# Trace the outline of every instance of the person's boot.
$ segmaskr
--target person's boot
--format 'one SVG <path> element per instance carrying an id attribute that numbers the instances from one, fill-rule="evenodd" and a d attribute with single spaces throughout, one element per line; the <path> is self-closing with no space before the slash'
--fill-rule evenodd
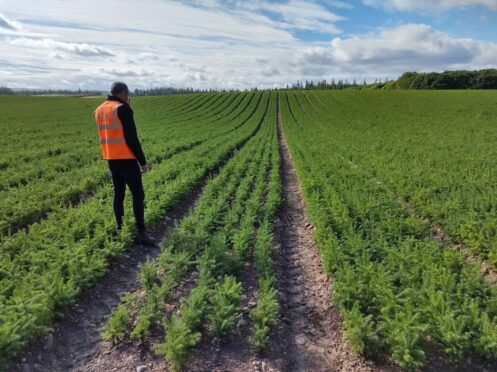
<path id="1" fill-rule="evenodd" d="M 116 218 L 116 230 L 120 233 L 122 231 L 122 227 L 123 223 L 122 217 L 118 217 L 120 218 Z"/>
<path id="2" fill-rule="evenodd" d="M 144 231 L 137 233 L 135 240 L 136 243 L 141 244 L 147 246 L 158 246 L 158 241 L 154 238 L 149 235 Z"/>

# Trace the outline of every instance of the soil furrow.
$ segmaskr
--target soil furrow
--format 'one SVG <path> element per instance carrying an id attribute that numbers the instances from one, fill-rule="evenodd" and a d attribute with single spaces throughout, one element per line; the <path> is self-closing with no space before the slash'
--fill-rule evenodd
<path id="1" fill-rule="evenodd" d="M 275 348 L 272 353 L 278 354 L 283 362 L 281 368 L 286 371 L 380 371 L 395 370 L 395 367 L 384 366 L 355 355 L 350 349 L 341 329 L 341 317 L 332 300 L 331 283 L 330 278 L 323 272 L 319 253 L 313 239 L 313 227 L 306 214 L 303 196 L 287 144 L 283 136 L 279 112 L 278 113 L 278 131 L 282 160 L 282 183 L 284 199 L 281 214 L 281 224 L 278 235 L 281 246 L 277 254 L 275 265 L 277 273 L 277 282 L 281 303 L 281 323 L 272 341 Z"/>

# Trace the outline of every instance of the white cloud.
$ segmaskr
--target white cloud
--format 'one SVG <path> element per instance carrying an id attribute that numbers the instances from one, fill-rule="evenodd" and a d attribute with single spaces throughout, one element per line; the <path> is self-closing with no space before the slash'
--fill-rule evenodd
<path id="1" fill-rule="evenodd" d="M 142 70 L 131 70 L 111 69 L 107 69 L 103 68 L 99 70 L 103 72 L 103 73 L 108 74 L 110 78 L 117 77 L 127 77 L 131 78 L 140 77 L 145 77 L 153 75 L 151 72 Z"/>
<path id="2" fill-rule="evenodd" d="M 334 1 L 330 0 L 326 2 L 327 4 L 328 5 L 336 8 L 343 9 L 352 9 L 354 8 L 353 5 L 347 2 L 341 1 Z"/>
<path id="3" fill-rule="evenodd" d="M 266 17 L 246 11 L 234 11 L 226 7 L 219 8 L 201 7 L 196 7 L 182 1 L 149 0 L 123 7 L 121 2 L 116 0 L 103 1 L 97 0 L 90 0 L 83 2 L 52 0 L 32 1 L 29 7 L 16 0 L 3 0 L 4 7 L 27 18 L 35 17 L 40 23 L 32 26 L 38 29 L 57 29 L 59 24 L 65 25 L 58 30 L 79 38 L 83 35 L 96 35 L 104 39 L 104 33 L 116 33 L 110 37 L 115 41 L 118 34 L 121 38 L 120 43 L 129 42 L 121 39 L 125 35 L 139 34 L 141 44 L 146 37 L 179 36 L 186 38 L 202 38 L 217 39 L 224 38 L 249 42 L 265 42 L 290 41 L 294 39 L 291 34 L 279 28 L 277 23 Z M 52 22 L 54 27 L 49 27 Z M 114 15 L 109 18 L 108 14 Z"/>
<path id="4" fill-rule="evenodd" d="M 451 38 L 448 34 L 438 31 L 427 25 L 421 24 L 408 24 L 392 29 L 385 29 L 377 33 L 345 39 L 337 38 L 333 39 L 329 48 L 311 48 L 304 50 L 300 58 L 303 63 L 308 64 L 330 66 L 337 71 L 353 73 L 364 73 L 368 72 L 386 73 L 394 76 L 405 71 L 419 70 L 423 71 L 441 70 L 459 68 L 467 68 L 490 67 L 497 59 L 497 44 L 469 39 L 461 39 Z"/>
<path id="5" fill-rule="evenodd" d="M 294 29 L 311 30 L 323 33 L 339 33 L 340 31 L 336 25 L 337 22 L 344 19 L 342 16 L 336 15 L 320 4 L 310 1 L 294 0 L 285 3 L 265 1 L 240 2 L 242 8 L 254 11 L 265 11 L 279 16 L 282 20 L 282 27 Z M 343 3 L 338 3 L 343 7 Z"/>
<path id="6" fill-rule="evenodd" d="M 1 0 L 3 17 L 11 22 L 18 20 L 15 28 L 0 26 L 0 40 L 2 47 L 0 71 L 3 86 L 39 88 L 78 88 L 107 89 L 114 79 L 126 79 L 131 89 L 167 85 L 200 88 L 239 88 L 284 86 L 297 80 L 332 78 L 394 77 L 407 70 L 438 70 L 452 68 L 478 68 L 493 65 L 497 59 L 497 45 L 469 39 L 455 39 L 426 25 L 408 25 L 353 37 L 345 35 L 328 42 L 334 33 L 340 32 L 337 26 L 346 21 L 340 13 L 347 3 L 332 1 L 281 0 L 272 3 L 267 0 L 242 1 L 238 0 L 179 1 L 151 0 L 140 2 L 126 2 L 126 7 L 116 0 L 88 0 L 84 2 L 52 0 Z M 321 33 L 319 42 L 305 42 L 296 38 L 301 30 Z"/>
<path id="7" fill-rule="evenodd" d="M 494 10 L 497 10 L 497 0 L 363 0 L 363 4 L 381 7 L 391 10 L 407 11 L 418 10 L 423 10 L 430 11 L 434 10 L 441 11 L 447 10 L 453 8 L 457 8 L 479 6 L 487 7 Z"/>
<path id="8" fill-rule="evenodd" d="M 279 70 L 276 68 L 274 67 L 267 70 L 262 70 L 261 73 L 263 76 L 268 77 L 273 77 L 280 74 Z"/>
<path id="9" fill-rule="evenodd" d="M 113 56 L 115 55 L 106 49 L 85 43 L 74 43 L 57 41 L 50 39 L 35 39 L 24 37 L 12 38 L 8 37 L 4 39 L 11 45 L 20 46 L 31 48 L 41 48 L 56 51 L 61 51 L 74 54 L 85 57 L 104 56 Z"/>
<path id="10" fill-rule="evenodd" d="M 22 27 L 21 23 L 18 22 L 8 18 L 4 14 L 0 13 L 0 28 L 2 28 L 14 31 L 20 30 L 23 28 Z"/>
<path id="11" fill-rule="evenodd" d="M 24 63 L 28 65 L 43 65 L 52 72 L 30 80 L 27 75 L 5 74 L 8 78 L 2 82 L 15 87 L 44 83 L 41 87 L 57 87 L 62 80 L 71 81 L 74 86 L 92 86 L 103 90 L 118 76 L 129 77 L 129 85 L 137 88 L 167 84 L 178 86 L 237 88 L 273 85 L 272 78 L 263 75 L 275 72 L 274 68 L 291 59 L 300 43 L 282 21 L 276 21 L 266 15 L 240 7 L 218 7 L 219 2 L 215 1 L 201 7 L 182 2 L 151 0 L 132 6 L 123 6 L 115 0 L 106 1 L 92 0 L 85 2 L 62 2 L 58 0 L 46 0 L 32 1 L 29 6 L 15 0 L 2 0 L 2 6 L 13 16 L 24 21 L 30 28 L 23 34 L 11 32 L 3 36 L 4 44 L 1 57 L 13 62 L 4 68 L 13 71 L 16 63 Z M 257 69 L 257 64 L 253 62 L 258 57 L 268 58 L 268 64 L 262 69 Z M 68 75 L 62 71 L 66 67 L 81 70 L 80 74 Z M 290 70 L 282 67 L 279 71 L 293 81 Z M 101 58 L 80 58 L 97 56 Z M 34 35 L 51 35 L 41 37 Z"/>
<path id="12" fill-rule="evenodd" d="M 138 58 L 141 61 L 153 61 L 157 62 L 160 61 L 160 56 L 157 55 L 153 53 L 142 52 L 144 53 L 139 53 Z M 164 56 L 170 60 L 176 58 L 173 56 Z"/>

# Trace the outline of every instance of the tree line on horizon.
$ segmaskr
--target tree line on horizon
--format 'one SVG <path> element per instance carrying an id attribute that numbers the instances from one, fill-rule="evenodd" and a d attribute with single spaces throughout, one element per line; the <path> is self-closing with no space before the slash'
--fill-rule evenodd
<path id="1" fill-rule="evenodd" d="M 395 83 L 395 89 L 433 89 L 437 90 L 450 89 L 497 89 L 497 69 L 485 69 L 476 71 L 448 71 L 441 73 L 425 73 L 407 72 L 397 79 Z"/>
<path id="2" fill-rule="evenodd" d="M 98 90 L 88 90 L 52 89 L 14 89 L 3 86 L 0 86 L 0 95 L 65 95 L 74 96 L 105 95 L 109 92 Z M 189 87 L 187 88 L 165 87 L 153 87 L 155 88 L 139 89 L 135 89 L 129 93 L 133 96 L 155 96 L 179 94 L 203 93 L 212 92 L 235 92 L 240 90 L 230 89 L 198 89 Z"/>
<path id="3" fill-rule="evenodd" d="M 469 89 L 473 90 L 486 89 L 497 89 L 497 69 L 485 69 L 474 71 L 461 70 L 455 71 L 447 71 L 439 73 L 435 72 L 419 73 L 421 72 L 407 72 L 403 74 L 396 80 L 387 80 L 383 82 L 377 80 L 373 83 L 357 83 L 355 79 L 351 82 L 347 80 L 315 81 L 308 81 L 302 82 L 298 81 L 287 89 L 302 89 L 307 90 L 311 89 L 326 90 L 359 89 L 370 89 L 374 90 L 378 89 L 389 90 L 440 90 Z"/>
<path id="4" fill-rule="evenodd" d="M 79 89 L 75 90 L 67 89 L 14 89 L 4 86 L 0 86 L 0 95 L 18 95 L 22 96 L 27 95 L 62 95 L 79 96 L 100 95 L 103 93 L 98 90 L 83 90 Z"/>
<path id="5" fill-rule="evenodd" d="M 135 96 L 150 96 L 182 94 L 200 93 L 217 92 L 237 92 L 240 90 L 234 89 L 216 89 L 212 88 L 208 89 L 197 89 L 189 87 L 189 88 L 164 87 L 154 87 L 156 88 L 138 89 L 133 90 L 132 94 Z"/>
<path id="6" fill-rule="evenodd" d="M 308 90 L 316 89 L 323 90 L 361 89 L 378 90 L 443 90 L 466 89 L 476 90 L 483 89 L 497 89 L 497 69 L 485 69 L 473 71 L 463 70 L 437 72 L 405 72 L 398 79 L 381 81 L 377 79 L 372 83 L 368 83 L 365 79 L 361 84 L 356 81 L 341 80 L 298 81 L 291 86 L 287 85 L 285 89 Z M 42 89 L 16 89 L 0 86 L 0 95 L 69 95 L 76 96 L 103 95 L 107 93 L 99 90 L 92 90 Z M 238 92 L 238 89 L 206 89 L 167 87 L 154 87 L 156 88 L 136 89 L 131 92 L 133 96 L 155 96 L 181 94 L 216 92 Z M 257 91 L 257 88 L 251 88 L 250 91 Z"/>

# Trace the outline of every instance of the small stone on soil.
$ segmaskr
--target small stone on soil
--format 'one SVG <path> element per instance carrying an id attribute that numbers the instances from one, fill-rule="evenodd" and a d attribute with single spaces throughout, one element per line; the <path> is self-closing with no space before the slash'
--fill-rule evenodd
<path id="1" fill-rule="evenodd" d="M 145 372 L 147 371 L 147 367 L 146 365 L 142 365 L 137 367 L 136 368 L 136 372 Z"/>
<path id="2" fill-rule="evenodd" d="M 53 335 L 54 334 L 50 333 L 47 335 L 46 350 L 51 350 L 53 346 L 53 342 L 54 340 Z"/>
<path id="3" fill-rule="evenodd" d="M 305 344 L 305 337 L 302 335 L 300 335 L 296 337 L 296 343 L 297 345 L 301 345 Z"/>

